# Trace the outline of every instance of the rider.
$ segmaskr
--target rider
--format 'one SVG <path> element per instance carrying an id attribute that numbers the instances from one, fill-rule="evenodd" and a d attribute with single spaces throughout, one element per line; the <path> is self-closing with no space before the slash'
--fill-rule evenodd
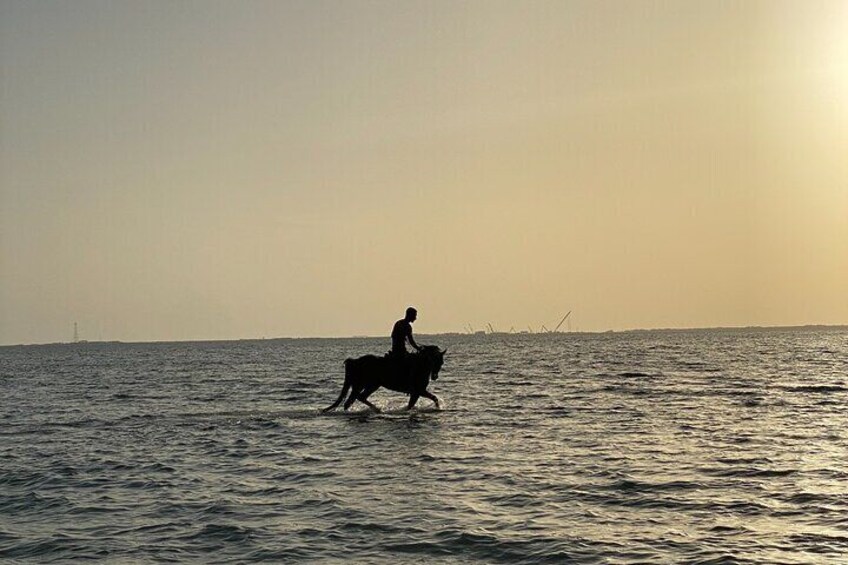
<path id="1" fill-rule="evenodd" d="M 392 349 L 389 355 L 401 358 L 409 354 L 406 348 L 406 340 L 419 352 L 422 348 L 417 345 L 413 338 L 412 331 L 412 324 L 417 318 L 417 309 L 410 307 L 406 309 L 405 317 L 399 320 L 395 323 L 391 334 L 392 344 Z"/>

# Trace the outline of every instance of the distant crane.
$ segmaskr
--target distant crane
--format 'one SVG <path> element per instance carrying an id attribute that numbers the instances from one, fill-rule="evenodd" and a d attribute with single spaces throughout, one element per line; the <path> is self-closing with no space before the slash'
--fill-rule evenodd
<path id="1" fill-rule="evenodd" d="M 569 316 L 570 316 L 571 312 L 570 310 L 562 319 L 552 332 L 557 333 L 559 329 L 566 320 Z"/>
<path id="2" fill-rule="evenodd" d="M 493 334 L 496 333 L 491 324 L 489 323 L 488 322 L 487 326 L 489 330 L 489 332 Z"/>

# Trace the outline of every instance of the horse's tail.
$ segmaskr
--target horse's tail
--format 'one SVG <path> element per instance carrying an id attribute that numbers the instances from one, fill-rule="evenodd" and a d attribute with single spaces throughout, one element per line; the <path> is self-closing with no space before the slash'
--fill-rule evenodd
<path id="1" fill-rule="evenodd" d="M 333 404 L 323 410 L 323 412 L 328 412 L 333 410 L 341 404 L 348 392 L 351 386 L 349 374 L 349 364 L 352 360 L 347 358 L 344 363 L 345 369 L 345 377 L 344 381 L 343 388 L 339 396 Z"/>

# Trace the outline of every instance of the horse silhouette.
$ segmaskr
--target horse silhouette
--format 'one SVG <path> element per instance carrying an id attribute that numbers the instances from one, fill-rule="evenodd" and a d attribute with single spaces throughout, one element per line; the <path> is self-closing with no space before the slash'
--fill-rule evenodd
<path id="1" fill-rule="evenodd" d="M 345 378 L 343 388 L 337 400 L 323 411 L 328 412 L 338 407 L 349 391 L 349 396 L 343 405 L 346 411 L 357 399 L 379 413 L 380 409 L 367 399 L 371 394 L 381 387 L 408 394 L 410 398 L 407 409 L 413 408 L 420 396 L 430 399 L 439 407 L 439 398 L 426 390 L 431 380 L 436 380 L 442 367 L 447 350 L 440 350 L 436 345 L 423 346 L 419 352 L 403 356 L 389 355 L 383 357 L 368 355 L 357 358 L 349 358 L 345 360 Z"/>

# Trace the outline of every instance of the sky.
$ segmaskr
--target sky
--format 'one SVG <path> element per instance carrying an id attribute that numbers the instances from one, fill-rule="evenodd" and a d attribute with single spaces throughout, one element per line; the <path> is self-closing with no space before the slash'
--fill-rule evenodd
<path id="1" fill-rule="evenodd" d="M 290 1 L 0 1 L 0 344 L 70 341 L 76 321 L 81 339 L 136 341 L 387 334 L 409 304 L 419 309 L 416 333 L 554 326 L 569 309 L 573 330 L 771 325 L 848 324 L 848 2 L 645 2 L 635 1 L 481 2 Z"/>

